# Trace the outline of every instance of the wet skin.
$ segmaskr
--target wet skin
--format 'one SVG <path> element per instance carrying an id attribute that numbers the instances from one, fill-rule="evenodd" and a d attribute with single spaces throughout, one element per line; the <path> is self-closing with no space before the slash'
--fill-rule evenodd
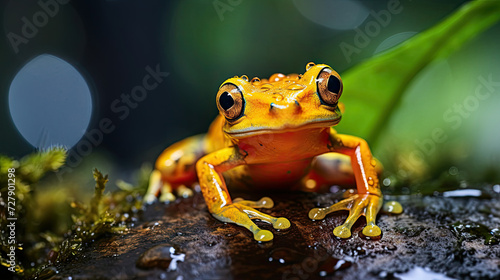
<path id="1" fill-rule="evenodd" d="M 344 88 L 340 77 L 329 65 L 308 63 L 305 74 L 274 74 L 268 79 L 253 78 L 250 82 L 246 76 L 230 78 L 220 86 L 216 99 L 219 114 L 210 127 L 208 133 L 191 137 L 174 144 L 165 150 L 158 158 L 150 180 L 150 184 L 145 200 L 152 203 L 161 192 L 160 200 L 167 202 L 176 198 L 171 191 L 176 190 L 182 196 L 190 196 L 192 192 L 189 186 L 198 181 L 210 213 L 220 221 L 238 224 L 250 230 L 257 241 L 268 241 L 274 238 L 270 231 L 261 229 L 251 220 L 256 219 L 272 224 L 276 230 L 290 228 L 290 222 L 284 217 L 277 218 L 263 213 L 255 209 L 273 207 L 273 201 L 266 197 L 258 201 L 238 199 L 232 200 L 227 188 L 242 187 L 251 189 L 272 190 L 300 189 L 314 191 L 322 186 L 354 182 L 358 190 L 345 199 L 329 207 L 311 209 L 308 217 L 318 221 L 333 211 L 348 210 L 349 215 L 344 224 L 335 228 L 333 232 L 336 237 L 347 238 L 351 236 L 351 227 L 360 216 L 365 216 L 367 224 L 362 233 L 369 237 L 380 236 L 381 231 L 374 221 L 383 201 L 378 176 L 382 166 L 373 157 L 365 140 L 354 136 L 338 134 L 332 127 L 340 122 L 342 105 L 338 101 Z"/>

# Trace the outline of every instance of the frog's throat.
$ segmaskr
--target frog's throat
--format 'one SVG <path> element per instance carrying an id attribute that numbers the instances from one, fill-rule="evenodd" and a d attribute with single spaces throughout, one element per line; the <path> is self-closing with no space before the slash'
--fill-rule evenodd
<path id="1" fill-rule="evenodd" d="M 262 134 L 275 133 L 280 133 L 291 132 L 305 129 L 316 128 L 325 128 L 334 126 L 338 124 L 341 119 L 341 114 L 337 118 L 333 119 L 314 120 L 314 121 L 307 122 L 297 125 L 284 124 L 283 126 L 277 127 L 267 127 L 263 126 L 259 127 L 251 127 L 239 130 L 228 131 L 224 130 L 224 131 L 228 136 L 236 138 L 241 138 L 253 136 Z"/>

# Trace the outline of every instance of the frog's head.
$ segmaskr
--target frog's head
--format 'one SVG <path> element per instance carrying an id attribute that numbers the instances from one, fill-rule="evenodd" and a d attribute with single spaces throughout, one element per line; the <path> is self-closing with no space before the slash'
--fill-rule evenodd
<path id="1" fill-rule="evenodd" d="M 294 74 L 286 75 L 279 73 L 273 75 L 268 79 L 261 79 L 255 78 L 249 81 L 246 76 L 230 78 L 220 86 L 216 99 L 218 110 L 225 119 L 223 129 L 226 134 L 234 138 L 243 138 L 261 134 L 286 132 L 299 130 L 307 128 L 323 128 L 335 125 L 341 120 L 341 114 L 338 101 L 341 95 L 343 87 L 340 75 L 327 65 L 321 64 L 308 63 L 304 74 L 300 75 Z"/>

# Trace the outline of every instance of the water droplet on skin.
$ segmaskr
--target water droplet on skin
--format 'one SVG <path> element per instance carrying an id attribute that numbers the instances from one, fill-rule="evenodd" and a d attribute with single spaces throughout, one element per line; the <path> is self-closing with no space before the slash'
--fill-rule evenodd
<path id="1" fill-rule="evenodd" d="M 260 84 L 261 80 L 259 79 L 261 78 L 255 77 L 253 78 L 252 78 L 250 82 L 254 85 L 256 85 Z"/>
<path id="2" fill-rule="evenodd" d="M 369 177 L 368 179 L 368 183 L 371 187 L 372 186 L 374 185 L 374 181 L 372 177 Z"/>
<path id="3" fill-rule="evenodd" d="M 288 90 L 296 91 L 301 90 L 307 87 L 305 86 L 300 84 L 294 83 L 287 87 Z"/>
<path id="4" fill-rule="evenodd" d="M 314 66 L 315 66 L 315 63 L 311 62 L 310 62 L 308 63 L 307 63 L 306 67 L 306 71 L 307 71 Z"/>
<path id="5" fill-rule="evenodd" d="M 280 73 L 276 73 L 272 75 L 269 79 L 270 82 L 277 82 L 283 80 L 286 76 L 284 74 Z"/>
<path id="6" fill-rule="evenodd" d="M 249 79 L 248 76 L 244 75 L 243 74 L 240 78 L 246 81 L 250 80 Z"/>
<path id="7" fill-rule="evenodd" d="M 273 86 L 273 85 L 269 83 L 266 83 L 262 85 L 261 88 L 262 91 L 267 91 L 275 86 Z"/>
<path id="8" fill-rule="evenodd" d="M 371 164 L 374 168 L 377 164 L 377 161 L 374 159 L 371 160 Z"/>

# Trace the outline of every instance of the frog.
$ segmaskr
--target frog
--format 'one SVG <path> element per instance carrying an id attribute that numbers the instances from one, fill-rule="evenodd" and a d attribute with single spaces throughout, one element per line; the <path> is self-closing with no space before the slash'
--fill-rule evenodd
<path id="1" fill-rule="evenodd" d="M 381 237 L 381 230 L 376 224 L 376 217 L 382 206 L 383 196 L 380 188 L 379 175 L 382 169 L 381 164 L 372 154 L 367 141 L 359 137 L 338 133 L 334 128 L 341 120 L 344 106 L 339 100 L 343 92 L 343 83 L 339 74 L 330 65 L 310 63 L 306 64 L 306 71 L 302 74 L 287 74 L 277 73 L 262 79 L 256 77 L 250 80 L 246 75 L 229 78 L 221 84 L 216 95 L 216 103 L 219 113 L 210 126 L 207 133 L 189 137 L 174 144 L 163 151 L 156 161 L 154 170 L 151 174 L 149 187 L 144 199 L 149 203 L 154 202 L 161 193 L 160 201 L 171 201 L 175 199 L 174 190 L 182 197 L 194 194 L 190 186 L 198 183 L 210 214 L 221 222 L 237 224 L 249 230 L 257 242 L 273 241 L 274 235 L 270 230 L 262 229 L 254 222 L 255 218 L 270 225 L 277 231 L 290 229 L 291 223 L 287 218 L 269 215 L 258 210 L 274 208 L 274 201 L 267 196 L 259 200 L 232 199 L 229 190 L 233 188 L 264 191 L 288 191 L 301 190 L 318 191 L 320 187 L 351 183 L 356 184 L 356 189 L 346 193 L 343 199 L 329 206 L 312 208 L 307 215 L 314 221 L 324 219 L 328 214 L 346 209 L 350 212 L 344 223 L 333 230 L 333 235 L 338 238 L 350 238 L 353 224 L 363 215 L 366 219 L 366 225 L 362 230 L 362 235 L 369 238 Z"/>

